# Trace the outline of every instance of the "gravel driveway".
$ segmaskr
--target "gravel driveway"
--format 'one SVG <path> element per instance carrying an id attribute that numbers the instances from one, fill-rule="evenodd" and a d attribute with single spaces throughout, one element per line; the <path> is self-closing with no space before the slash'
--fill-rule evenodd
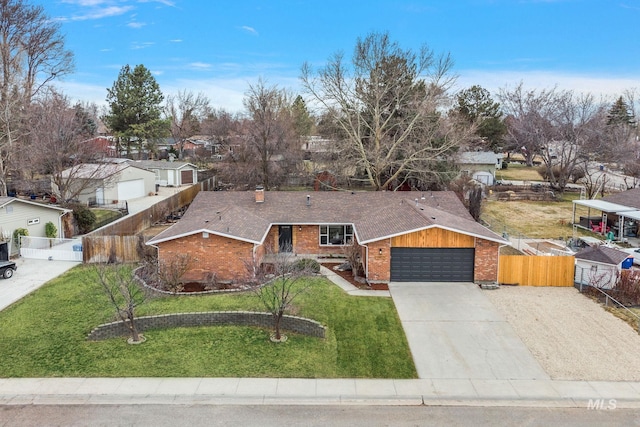
<path id="1" fill-rule="evenodd" d="M 582 295 L 574 288 L 536 287 L 501 287 L 500 289 L 485 292 L 486 296 L 504 316 L 527 347 L 552 379 L 567 380 L 640 381 L 640 335 L 628 324 L 607 312 L 597 303 Z"/>

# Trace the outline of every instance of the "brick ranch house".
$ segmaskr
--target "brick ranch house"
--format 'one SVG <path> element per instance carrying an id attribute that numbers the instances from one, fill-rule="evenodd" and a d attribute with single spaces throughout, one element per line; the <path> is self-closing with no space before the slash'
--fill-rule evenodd
<path id="1" fill-rule="evenodd" d="M 474 221 L 453 192 L 314 192 L 310 195 L 300 192 L 265 192 L 260 188 L 254 192 L 200 192 L 180 221 L 151 239 L 147 244 L 157 247 L 159 262 L 169 262 L 180 254 L 189 254 L 195 261 L 183 280 L 203 280 L 214 273 L 216 280 L 233 280 L 247 275 L 247 262 L 260 262 L 266 253 L 292 252 L 297 256 L 324 256 L 343 253 L 345 246 L 354 241 L 359 245 L 366 277 L 369 282 L 404 281 L 497 281 L 499 248 L 509 244 L 506 240 Z"/>

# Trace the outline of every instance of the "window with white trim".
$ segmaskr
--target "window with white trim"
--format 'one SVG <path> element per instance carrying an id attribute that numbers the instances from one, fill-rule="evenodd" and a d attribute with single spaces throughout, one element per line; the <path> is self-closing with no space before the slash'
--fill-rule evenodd
<path id="1" fill-rule="evenodd" d="M 320 245 L 323 246 L 342 245 L 342 246 L 351 244 L 353 241 L 353 229 L 352 225 L 342 224 L 337 224 L 333 225 L 320 225 Z"/>

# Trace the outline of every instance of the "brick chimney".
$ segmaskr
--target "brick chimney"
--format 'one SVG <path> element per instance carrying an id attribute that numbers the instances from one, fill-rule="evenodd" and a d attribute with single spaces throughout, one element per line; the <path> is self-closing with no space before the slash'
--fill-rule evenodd
<path id="1" fill-rule="evenodd" d="M 255 199 L 256 203 L 263 203 L 265 199 L 264 188 L 263 186 L 259 185 L 256 187 L 255 194 Z"/>

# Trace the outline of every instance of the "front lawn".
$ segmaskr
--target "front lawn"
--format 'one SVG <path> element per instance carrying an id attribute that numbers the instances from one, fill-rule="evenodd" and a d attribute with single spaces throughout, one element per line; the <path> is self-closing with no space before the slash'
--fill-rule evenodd
<path id="1" fill-rule="evenodd" d="M 313 278 L 311 288 L 296 301 L 297 306 L 294 314 L 316 320 L 327 326 L 327 338 L 321 339 L 288 333 L 289 340 L 278 345 L 268 341 L 269 331 L 246 327 L 204 327 L 146 331 L 147 341 L 141 345 L 127 345 L 124 337 L 94 343 L 87 341 L 85 336 L 97 325 L 115 320 L 114 310 L 86 266 L 79 266 L 64 274 L 0 313 L 0 377 L 129 377 L 134 376 L 201 377 L 393 378 L 417 378 L 406 339 L 392 301 L 388 298 L 349 296 L 323 278 Z M 227 294 L 223 295 L 162 297 L 151 300 L 138 310 L 138 315 L 217 310 L 263 310 L 257 298 L 251 294 Z"/>

